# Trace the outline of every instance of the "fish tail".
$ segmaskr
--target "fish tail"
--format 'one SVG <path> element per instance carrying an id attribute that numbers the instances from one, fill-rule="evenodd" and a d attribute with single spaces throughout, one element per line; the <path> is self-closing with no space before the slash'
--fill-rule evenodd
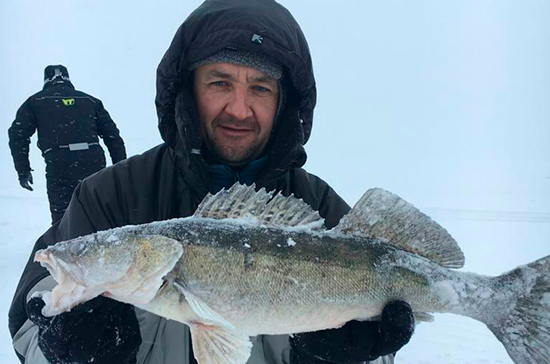
<path id="1" fill-rule="evenodd" d="M 517 268 L 496 278 L 496 286 L 501 302 L 496 302 L 492 309 L 497 313 L 493 317 L 492 322 L 485 322 L 489 328 L 504 346 L 508 353 L 515 363 L 530 364 L 550 363 L 550 255 L 529 264 Z"/>

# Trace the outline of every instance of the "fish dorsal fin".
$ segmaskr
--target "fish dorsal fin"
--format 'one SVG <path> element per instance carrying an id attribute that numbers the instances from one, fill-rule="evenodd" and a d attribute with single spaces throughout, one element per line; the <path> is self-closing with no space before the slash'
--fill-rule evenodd
<path id="1" fill-rule="evenodd" d="M 263 188 L 256 192 L 254 184 L 250 186 L 237 183 L 227 190 L 222 190 L 214 195 L 208 194 L 199 205 L 192 217 L 223 219 L 236 219 L 251 216 L 257 219 L 259 224 L 264 225 L 281 227 L 300 226 L 307 225 L 314 229 L 323 229 L 325 220 L 321 218 L 317 211 L 313 210 L 310 205 L 292 195 L 287 197 L 279 193 L 275 194 L 268 192 Z"/>
<path id="2" fill-rule="evenodd" d="M 405 250 L 422 256 L 444 267 L 453 268 L 461 268 L 464 264 L 464 255 L 456 242 L 445 229 L 411 204 L 394 194 L 379 188 L 374 188 L 367 191 L 348 214 L 342 218 L 339 224 L 334 230 L 339 233 L 362 236 L 379 239 Z"/>

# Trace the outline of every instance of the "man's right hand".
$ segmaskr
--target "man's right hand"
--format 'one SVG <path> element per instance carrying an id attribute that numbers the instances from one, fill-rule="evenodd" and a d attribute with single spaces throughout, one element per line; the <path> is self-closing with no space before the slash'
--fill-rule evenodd
<path id="1" fill-rule="evenodd" d="M 350 321 L 340 328 L 296 334 L 290 337 L 291 351 L 291 363 L 296 364 L 360 364 L 373 361 L 380 357 L 395 353 L 408 343 L 414 331 L 415 323 L 414 315 L 411 306 L 403 301 L 392 301 L 385 306 L 382 312 L 381 321 Z"/>
<path id="2" fill-rule="evenodd" d="M 33 178 L 31 172 L 32 171 L 28 171 L 26 172 L 25 172 L 18 174 L 21 187 L 22 187 L 30 191 L 33 191 L 33 188 L 31 186 L 33 183 Z"/>
<path id="3" fill-rule="evenodd" d="M 29 319 L 38 326 L 38 344 L 44 356 L 52 364 L 110 364 L 114 363 L 129 364 L 136 362 L 136 355 L 141 344 L 141 337 L 138 323 L 133 306 L 119 302 L 100 296 L 75 307 L 70 311 L 51 317 L 42 316 L 42 309 L 45 304 L 41 297 L 32 297 L 27 304 L 27 308 Z"/>

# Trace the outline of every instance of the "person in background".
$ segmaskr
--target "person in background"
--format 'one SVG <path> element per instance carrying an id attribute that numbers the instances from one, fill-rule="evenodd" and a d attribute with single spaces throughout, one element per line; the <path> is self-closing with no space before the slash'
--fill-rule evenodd
<path id="1" fill-rule="evenodd" d="M 98 137 L 102 138 L 109 151 L 113 165 L 126 157 L 125 146 L 118 129 L 99 99 L 75 89 L 70 80 L 67 68 L 62 65 L 50 65 L 45 68 L 43 90 L 29 97 L 17 111 L 16 117 L 8 131 L 10 148 L 21 187 L 33 192 L 33 179 L 29 158 L 30 137 L 38 130 L 38 145 L 46 164 L 46 172 L 47 190 L 52 220 L 52 224 L 61 219 L 70 201 L 72 194 L 78 183 L 88 176 L 100 170 L 106 166 L 105 156 Z"/>
<path id="2" fill-rule="evenodd" d="M 316 98 L 316 88 L 310 54 L 306 40 L 298 24 L 288 10 L 273 0 L 207 0 L 183 22 L 158 67 L 156 105 L 163 144 L 106 169 L 85 180 L 77 187 L 65 216 L 38 240 L 32 253 L 56 242 L 119 226 L 145 223 L 192 215 L 204 197 L 238 182 L 301 198 L 324 217 L 327 229 L 335 226 L 351 208 L 324 180 L 302 169 L 306 159 L 305 145 L 310 135 Z M 18 285 L 9 314 L 9 324 L 15 350 L 22 362 L 37 364 L 48 363 L 92 363 L 96 364 L 125 363 L 156 364 L 195 363 L 188 326 L 101 296 L 54 317 L 44 317 L 41 313 L 44 302 L 32 293 L 54 288 L 56 282 L 43 267 L 29 260 Z M 262 335 L 252 338 L 253 348 L 248 364 L 265 364 L 394 363 L 394 353 L 409 341 L 414 329 L 414 316 L 407 302 L 397 300 L 387 302 L 379 321 L 352 321 L 337 329 L 290 335 Z"/>

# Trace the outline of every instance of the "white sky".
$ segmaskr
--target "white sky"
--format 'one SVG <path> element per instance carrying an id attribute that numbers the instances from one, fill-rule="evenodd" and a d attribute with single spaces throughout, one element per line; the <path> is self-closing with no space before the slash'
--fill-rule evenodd
<path id="1" fill-rule="evenodd" d="M 430 214 L 455 236 L 467 256 L 467 269 L 492 275 L 550 253 L 550 2 L 546 0 L 473 0 L 449 1 L 427 0 L 341 1 L 281 0 L 301 25 L 311 48 L 318 89 L 318 100 L 312 137 L 306 147 L 309 157 L 306 168 L 326 180 L 352 205 L 366 189 L 377 186 L 395 192 Z M 7 142 L 7 130 L 23 100 L 41 88 L 44 67 L 49 64 L 66 64 L 75 87 L 101 99 L 120 129 L 130 155 L 140 153 L 161 142 L 154 106 L 156 67 L 179 25 L 201 0 L 143 2 L 96 0 L 49 1 L 4 0 L 0 1 L 0 37 L 2 84 L 0 91 L 0 169 L 0 199 L 40 199 L 40 206 L 45 206 L 44 165 L 33 138 L 31 157 L 37 190 L 31 194 L 19 188 Z M 17 229 L 12 211 L 0 211 L 0 228 Z M 43 221 L 48 224 L 49 214 L 46 208 Z M 18 243 L 32 245 L 32 240 Z"/>
<path id="2" fill-rule="evenodd" d="M 500 195 L 512 193 L 520 199 L 506 209 L 543 210 L 550 205 L 550 29 L 550 3 L 544 0 L 444 1 L 300 1 L 284 2 L 300 23 L 310 43 L 318 85 L 319 97 L 312 138 L 308 146 L 310 170 L 325 178 L 350 202 L 356 201 L 366 188 L 377 185 L 436 206 L 438 194 L 487 195 L 497 204 Z M 44 67 L 48 64 L 61 63 L 67 66 L 76 87 L 99 97 L 118 124 L 131 154 L 138 153 L 159 142 L 154 105 L 156 67 L 180 23 L 201 1 L 118 2 L 78 0 L 54 4 L 48 1 L 3 0 L 0 6 L 1 66 L 4 71 L 4 86 L 0 90 L 2 126 L 9 126 L 20 103 L 41 87 Z M 6 144 L 7 134 L 1 133 L 0 145 L 4 148 L 0 161 L 9 170 L 11 162 Z M 34 148 L 33 167 L 42 168 L 40 156 Z M 476 199 L 476 208 L 486 208 L 485 202 Z M 532 195 L 536 201 L 527 201 L 526 194 Z M 15 177 L 7 172 L 4 176 L 12 181 Z"/>

